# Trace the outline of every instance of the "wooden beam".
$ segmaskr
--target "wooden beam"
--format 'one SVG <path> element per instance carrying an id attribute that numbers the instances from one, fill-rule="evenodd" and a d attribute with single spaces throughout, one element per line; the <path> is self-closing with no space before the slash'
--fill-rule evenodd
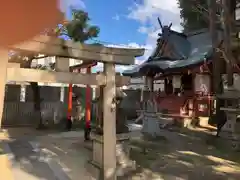
<path id="1" fill-rule="evenodd" d="M 64 40 L 48 36 L 40 35 L 29 41 L 24 42 L 18 45 L 11 46 L 10 48 L 14 50 L 18 50 L 22 51 L 35 53 L 44 54 L 51 56 L 60 56 L 88 61 L 96 60 L 100 62 L 110 62 L 118 64 L 126 64 L 124 65 L 134 64 L 135 57 L 144 55 L 144 49 L 135 49 L 104 47 L 105 46 L 90 45 L 78 43 L 74 43 L 73 41 L 64 41 Z"/>
<path id="2" fill-rule="evenodd" d="M 54 83 L 79 84 L 100 85 L 104 85 L 106 81 L 104 75 L 100 74 L 90 74 L 92 75 L 75 73 L 63 72 L 59 72 L 40 70 L 33 69 L 15 68 L 7 68 L 7 80 L 10 81 L 16 81 L 25 82 L 23 81 L 32 82 L 39 82 Z"/>

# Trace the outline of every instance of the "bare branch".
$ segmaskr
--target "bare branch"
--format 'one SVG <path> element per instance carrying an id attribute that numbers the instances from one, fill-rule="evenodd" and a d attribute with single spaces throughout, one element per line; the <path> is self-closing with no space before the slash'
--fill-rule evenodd
<path id="1" fill-rule="evenodd" d="M 232 56 L 228 58 L 226 53 L 225 50 L 226 49 L 216 48 L 216 52 L 220 52 L 222 55 L 222 56 L 226 63 L 231 63 L 234 64 L 232 65 L 237 64 L 236 59 Z"/>
<path id="2" fill-rule="evenodd" d="M 203 17 L 204 15 L 204 17 L 206 21 L 209 21 L 209 11 L 203 6 L 197 1 L 199 0 L 192 0 L 192 1 L 194 4 L 195 5 L 191 8 L 195 11 L 193 12 L 197 12 L 200 13 Z M 216 20 L 220 21 L 221 19 L 221 18 L 220 14 L 216 13 L 217 18 L 219 18 Z"/>
<path id="3" fill-rule="evenodd" d="M 209 11 L 203 6 L 202 6 L 198 0 L 191 0 L 194 4 L 194 6 L 192 8 L 193 11 L 196 12 L 200 13 L 203 17 L 204 15 L 205 20 L 208 21 L 209 21 Z M 222 22 L 222 18 L 220 14 L 218 13 L 216 13 L 217 19 L 217 23 L 221 23 Z M 219 9 L 222 9 L 223 7 L 222 2 L 221 4 L 221 0 L 217 0 L 217 4 Z M 237 23 L 234 18 L 232 18 L 228 19 L 232 22 L 230 23 L 233 23 L 233 25 L 237 25 Z"/>

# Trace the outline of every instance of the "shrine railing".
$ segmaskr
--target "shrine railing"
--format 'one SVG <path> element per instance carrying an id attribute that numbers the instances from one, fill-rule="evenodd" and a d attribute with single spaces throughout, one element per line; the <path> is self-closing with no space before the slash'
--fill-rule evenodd
<path id="1" fill-rule="evenodd" d="M 142 102 L 137 103 L 138 109 L 145 111 L 151 112 L 162 113 L 165 115 L 169 115 L 174 114 L 175 117 L 177 113 L 179 117 L 180 116 L 196 117 L 201 116 L 210 116 L 214 108 L 213 106 L 214 104 L 214 96 L 211 94 L 198 93 L 196 94 L 191 93 L 187 93 L 179 97 L 178 95 L 167 95 L 163 93 L 154 93 L 154 96 Z M 173 101 L 170 104 L 169 101 Z"/>

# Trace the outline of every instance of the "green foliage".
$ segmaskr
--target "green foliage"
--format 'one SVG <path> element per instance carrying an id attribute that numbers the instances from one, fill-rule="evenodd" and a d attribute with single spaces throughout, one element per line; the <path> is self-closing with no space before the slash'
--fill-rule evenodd
<path id="1" fill-rule="evenodd" d="M 208 27 L 208 19 L 207 21 L 206 17 L 202 16 L 201 12 L 194 10 L 195 2 L 194 0 L 178 0 L 178 3 L 181 10 L 180 11 L 181 17 L 183 21 L 182 24 L 184 31 L 192 31 L 197 30 Z M 207 0 L 197 0 L 198 4 L 199 4 L 206 9 L 208 9 L 208 7 Z"/>
<path id="2" fill-rule="evenodd" d="M 50 63 L 47 65 L 38 64 L 34 67 L 31 68 L 35 69 L 46 70 L 52 71 L 53 70 L 55 70 L 55 63 Z"/>
<path id="3" fill-rule="evenodd" d="M 77 42 L 84 42 L 87 40 L 98 37 L 98 35 L 100 31 L 99 27 L 92 25 L 89 24 L 90 19 L 87 13 L 82 10 L 73 9 L 72 12 L 72 20 L 64 24 L 61 30 L 60 34 L 62 34 L 66 35 L 73 40 Z"/>

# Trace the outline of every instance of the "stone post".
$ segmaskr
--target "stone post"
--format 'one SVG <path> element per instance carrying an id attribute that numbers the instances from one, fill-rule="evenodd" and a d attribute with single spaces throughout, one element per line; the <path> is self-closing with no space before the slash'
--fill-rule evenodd
<path id="1" fill-rule="evenodd" d="M 2 125 L 2 121 L 4 105 L 5 89 L 6 80 L 7 76 L 8 57 L 8 50 L 6 49 L 0 49 L 0 58 L 1 56 L 0 65 L 0 74 L 1 72 L 0 79 L 0 128 Z"/>
<path id="2" fill-rule="evenodd" d="M 116 164 L 117 166 L 116 157 L 116 103 L 114 100 L 116 96 L 116 82 L 115 65 L 111 63 L 105 63 L 104 66 L 104 72 L 106 76 L 106 86 L 104 86 L 103 99 L 103 170 L 104 180 L 116 180 Z"/>
<path id="3" fill-rule="evenodd" d="M 104 71 L 106 79 L 106 85 L 99 88 L 99 96 L 100 96 L 98 104 L 100 109 L 98 109 L 100 117 L 96 131 L 93 131 L 91 135 L 92 143 L 92 156 L 87 164 L 87 170 L 92 179 L 97 180 L 101 179 L 106 180 L 116 180 L 117 176 L 121 176 L 126 173 L 135 169 L 135 163 L 129 159 L 130 151 L 129 143 L 130 137 L 128 128 L 125 123 L 125 119 L 124 112 L 120 105 L 123 97 L 125 96 L 120 89 L 116 89 L 115 78 L 116 78 L 115 71 L 115 65 L 110 63 L 104 65 Z"/>
<path id="4" fill-rule="evenodd" d="M 61 57 L 57 57 L 56 55 L 55 60 L 55 71 L 58 72 L 69 72 L 69 66 L 70 62 L 68 58 Z M 72 126 L 71 116 L 72 117 L 71 115 L 69 118 L 69 114 L 73 115 L 72 114 L 72 112 L 68 112 L 70 111 L 72 111 L 72 93 L 71 91 L 68 95 L 68 111 L 66 117 L 67 115 L 67 118 L 65 124 L 66 122 L 65 126 L 66 124 L 66 129 L 70 130 Z M 61 112 L 61 111 L 64 106 L 63 105 L 63 101 L 62 103 L 60 100 L 59 105 L 56 110 L 57 113 Z M 72 90 L 72 84 L 69 84 L 69 90 Z M 59 119 L 57 120 L 59 123 L 61 119 Z M 62 118 L 65 116 L 60 116 L 60 118 Z M 64 86 L 62 85 L 61 87 L 63 88 Z"/>
<path id="5" fill-rule="evenodd" d="M 153 77 L 147 77 L 148 81 L 148 87 L 150 91 L 150 92 L 154 92 L 154 81 Z"/>
<path id="6" fill-rule="evenodd" d="M 153 77 L 147 76 L 145 76 L 144 79 L 144 86 L 151 92 L 155 91 L 154 90 L 154 86 Z"/>
<path id="7" fill-rule="evenodd" d="M 143 77 L 144 85 L 144 90 L 147 91 L 148 89 L 148 80 L 147 76 L 145 76 Z"/>
<path id="8" fill-rule="evenodd" d="M 60 57 L 55 57 L 55 70 L 59 72 L 69 72 L 69 60 L 68 58 Z"/>

